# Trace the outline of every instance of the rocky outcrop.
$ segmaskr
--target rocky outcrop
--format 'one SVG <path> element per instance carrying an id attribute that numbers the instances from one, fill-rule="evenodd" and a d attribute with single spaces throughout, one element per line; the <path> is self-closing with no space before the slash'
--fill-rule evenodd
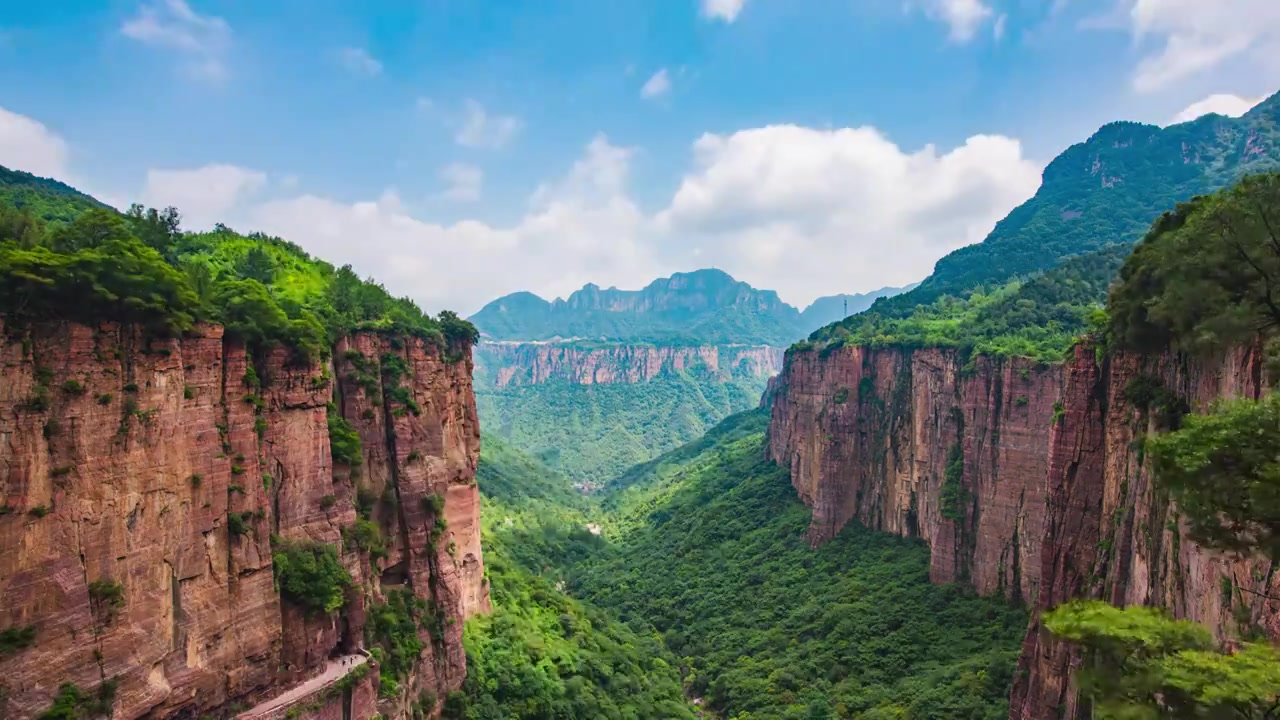
<path id="1" fill-rule="evenodd" d="M 1210 551 L 1187 539 L 1185 524 L 1165 494 L 1154 484 L 1143 451 L 1143 439 L 1163 426 L 1168 406 L 1139 400 L 1133 389 L 1144 386 L 1167 390 L 1165 402 L 1202 410 L 1218 398 L 1259 397 L 1264 390 L 1260 353 L 1254 348 L 1235 351 L 1211 360 L 1194 360 L 1173 355 L 1142 357 L 1124 354 L 1099 357 L 1092 348 L 1080 347 L 1063 369 L 1061 420 L 1053 429 L 1046 490 L 1048 511 L 1041 564 L 1042 590 L 1036 608 L 1039 612 L 1076 597 L 1100 598 L 1117 605 L 1149 605 L 1167 608 L 1177 617 L 1203 623 L 1226 645 L 1251 634 L 1280 638 L 1280 601 L 1280 582 L 1269 561 L 1238 558 Z M 1076 717 L 1081 709 L 1070 682 L 1079 658 L 1068 645 L 1053 640 L 1039 625 L 1037 612 L 1027 633 L 1011 699 L 1011 717 L 1028 720 Z"/>
<path id="2" fill-rule="evenodd" d="M 476 348 L 477 364 L 484 366 L 479 376 L 484 385 L 499 388 L 517 385 L 533 385 L 556 381 L 580 385 L 646 382 L 672 372 L 683 372 L 718 380 L 768 378 L 782 369 L 783 349 L 766 346 L 718 346 L 586 345 L 546 343 L 484 342 Z"/>
<path id="3" fill-rule="evenodd" d="M 488 607 L 479 546 L 477 493 L 473 481 L 479 439 L 468 352 L 456 349 L 452 358 L 430 343 L 362 334 L 341 343 L 335 370 L 317 361 L 298 363 L 283 349 L 255 359 L 211 325 L 180 339 L 147 339 L 131 328 L 64 325 L 6 334 L 0 352 L 0 630 L 34 628 L 34 638 L 0 654 L 0 717 L 31 718 L 46 709 L 62 682 L 90 690 L 110 682 L 115 688 L 113 718 L 192 717 L 262 700 L 317 671 L 331 655 L 363 645 L 365 605 L 382 601 L 389 581 L 406 586 L 450 621 L 441 637 L 427 644 L 410 687 L 442 695 L 460 685 L 466 667 L 460 641 L 462 619 Z M 336 547 L 355 583 L 341 612 L 314 618 L 282 600 L 273 577 L 272 542 L 322 542 Z M 406 369 L 394 398 L 380 403 L 385 412 L 366 419 L 341 355 L 349 344 L 400 356 Z M 343 538 L 356 521 L 359 489 L 377 481 L 401 502 L 377 502 L 377 520 L 392 542 L 385 559 L 376 558 Z M 353 468 L 333 464 L 326 407 L 336 399 L 338 411 L 363 428 L 364 461 Z M 427 540 L 437 523 L 425 494 L 440 493 L 446 530 Z M 378 711 L 398 718 L 393 701 Z M 399 412 L 411 402 L 418 412 Z"/>
<path id="4" fill-rule="evenodd" d="M 1043 490 L 1050 426 L 1059 383 L 1056 370 L 1025 361 L 996 361 L 978 357 L 969 367 L 951 351 L 874 350 L 852 347 L 826 352 L 791 352 L 774 392 L 768 448 L 771 459 L 789 468 L 799 496 L 814 509 L 809 538 L 816 544 L 832 538 L 850 519 L 895 534 L 923 537 L 932 547 L 931 576 L 936 582 L 967 581 L 983 593 L 1002 593 L 1028 602 L 1035 598 L 1039 582 L 1038 562 L 1044 519 Z"/>
<path id="5" fill-rule="evenodd" d="M 1280 637 L 1280 604 L 1264 596 L 1280 596 L 1280 583 L 1268 563 L 1237 559 L 1206 550 L 1187 539 L 1175 509 L 1153 484 L 1143 456 L 1143 438 L 1160 427 L 1162 410 L 1151 403 L 1134 404 L 1134 387 L 1163 388 L 1164 402 L 1200 409 L 1221 397 L 1257 397 L 1263 390 L 1258 352 L 1244 349 L 1207 362 L 1169 354 L 1160 356 L 1106 355 L 1081 346 L 1064 365 L 1044 366 L 1020 360 L 964 359 L 951 351 L 848 348 L 791 352 L 774 390 L 768 449 L 771 458 L 788 467 L 799 496 L 814 509 L 810 537 L 816 544 L 831 538 L 850 519 L 886 531 L 923 538 L 932 548 L 931 578 L 939 582 L 964 581 L 983 594 L 1001 593 L 1043 610 L 1075 597 L 1102 598 L 1116 604 L 1157 605 L 1209 626 L 1224 642 L 1255 632 Z M 1068 647 L 1047 637 L 1034 617 L 1026 638 L 1011 700 L 1011 718 L 1042 720 L 1076 717 L 1077 703 L 1071 680 L 1078 659 Z"/>

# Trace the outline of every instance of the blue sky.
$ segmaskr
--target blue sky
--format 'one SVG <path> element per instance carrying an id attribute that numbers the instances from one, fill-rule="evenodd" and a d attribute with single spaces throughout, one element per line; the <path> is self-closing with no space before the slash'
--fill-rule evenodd
<path id="1" fill-rule="evenodd" d="M 1168 124 L 1190 107 L 1236 114 L 1280 85 L 1280 5 L 1272 0 L 681 0 L 387 0 L 357 3 L 334 0 L 63 0 L 57 3 L 4 3 L 0 20 L 0 163 L 58 177 L 116 203 L 177 204 L 193 229 L 219 222 L 280 234 L 335 262 L 347 262 L 428 306 L 472 312 L 488 299 L 522 288 L 555 297 L 588 281 L 636 288 L 656 275 L 714 265 L 801 306 L 819 295 L 918 281 L 947 250 L 981 239 L 999 217 L 1035 191 L 1039 170 L 1060 151 L 1114 118 Z"/>

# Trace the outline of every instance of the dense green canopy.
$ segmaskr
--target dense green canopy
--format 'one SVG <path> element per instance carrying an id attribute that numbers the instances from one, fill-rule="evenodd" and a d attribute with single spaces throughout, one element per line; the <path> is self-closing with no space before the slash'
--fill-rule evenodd
<path id="1" fill-rule="evenodd" d="M 181 334 L 200 320 L 224 324 L 228 333 L 259 350 L 283 344 L 307 356 L 325 352 L 337 337 L 357 329 L 411 334 L 439 344 L 474 343 L 478 336 L 474 327 L 447 310 L 434 319 L 407 298 L 394 298 L 380 284 L 359 278 L 349 265 L 337 268 L 312 257 L 291 242 L 257 233 L 243 235 L 219 224 L 211 233 L 182 232 L 177 209 L 148 209 L 135 205 L 122 215 L 60 183 L 0 168 L 0 301 L 10 322 L 70 319 L 86 323 L 113 321 L 137 324 L 156 334 Z"/>

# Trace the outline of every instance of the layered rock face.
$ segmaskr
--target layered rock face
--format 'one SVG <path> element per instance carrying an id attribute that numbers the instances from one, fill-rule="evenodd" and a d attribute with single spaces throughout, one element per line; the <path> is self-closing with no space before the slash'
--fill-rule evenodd
<path id="1" fill-rule="evenodd" d="M 931 577 L 938 582 L 965 581 L 984 594 L 1002 593 L 1046 610 L 1074 597 L 1095 597 L 1117 604 L 1157 605 L 1209 626 L 1225 642 L 1258 630 L 1273 638 L 1280 636 L 1280 603 L 1263 596 L 1280 596 L 1280 583 L 1267 563 L 1226 557 L 1190 542 L 1171 502 L 1152 485 L 1141 440 L 1159 427 L 1160 409 L 1134 407 L 1132 387 L 1160 387 L 1195 410 L 1223 397 L 1256 397 L 1263 391 L 1257 351 L 1238 351 L 1211 362 L 1173 356 L 1101 355 L 1084 346 L 1063 366 L 1038 366 L 1026 361 L 977 358 L 970 364 L 947 350 L 908 351 L 855 348 L 791 353 L 774 390 L 768 450 L 771 458 L 789 467 L 799 496 L 814 509 L 810 540 L 825 542 L 852 518 L 881 530 L 924 538 L 932 548 Z M 1078 704 L 1070 679 L 1080 659 L 1065 645 L 1049 638 L 1032 618 L 1012 693 L 1011 718 L 1034 720 L 1077 717 Z"/>
<path id="2" fill-rule="evenodd" d="M 433 345 L 360 334 L 337 350 L 337 373 L 315 361 L 298 365 L 283 349 L 253 361 L 215 326 L 181 339 L 147 340 L 130 328 L 67 325 L 6 334 L 0 351 L 0 630 L 34 627 L 33 643 L 0 656 L 0 717 L 30 719 L 47 708 L 62 682 L 91 691 L 106 682 L 115 683 L 114 718 L 199 717 L 268 698 L 320 669 L 329 657 L 363 647 L 365 604 L 382 602 L 388 583 L 406 587 L 450 620 L 441 638 L 429 640 L 405 691 L 443 694 L 458 687 L 465 672 L 460 621 L 488 606 L 479 545 L 477 493 L 473 479 L 480 441 L 467 352 L 448 359 Z M 312 541 L 334 545 L 354 582 L 342 610 L 325 616 L 308 615 L 281 598 L 273 576 L 272 537 L 285 542 Z M 407 369 L 396 392 L 371 419 L 362 414 L 366 390 L 342 373 L 347 345 L 399 355 Z M 342 538 L 356 522 L 357 489 L 378 482 L 399 494 L 400 503 L 379 503 L 380 521 L 391 540 L 387 558 L 376 560 Z M 354 468 L 333 465 L 326 407 L 333 400 L 365 439 L 363 462 Z M 424 540 L 436 523 L 424 494 L 440 493 L 448 528 L 432 543 Z M 377 712 L 402 717 L 408 700 L 384 700 Z M 344 705 L 348 718 L 369 717 L 372 702 Z M 419 412 L 398 412 L 410 399 Z"/>
<path id="3" fill-rule="evenodd" d="M 646 382 L 668 373 L 685 371 L 720 380 L 766 378 L 776 374 L 782 367 L 783 349 L 765 346 L 689 346 L 614 345 L 599 347 L 546 343 L 484 342 L 477 349 L 477 362 L 485 367 L 482 376 L 488 385 L 500 388 L 515 385 L 533 385 L 554 381 L 560 381 L 581 385 Z"/>
<path id="4" fill-rule="evenodd" d="M 1143 453 L 1143 438 L 1161 428 L 1163 408 L 1135 406 L 1135 386 L 1162 387 L 1194 410 L 1202 410 L 1218 398 L 1259 396 L 1265 391 L 1258 349 L 1236 350 L 1212 361 L 1198 361 L 1172 355 L 1145 357 L 1123 354 L 1098 359 L 1092 349 L 1081 347 L 1064 369 L 1061 421 L 1053 428 L 1046 486 L 1048 510 L 1041 566 L 1042 588 L 1036 610 L 1043 611 L 1075 597 L 1101 598 L 1117 605 L 1150 605 L 1168 608 L 1175 616 L 1203 623 L 1226 645 L 1253 633 L 1280 638 L 1280 600 L 1280 582 L 1269 561 L 1238 558 L 1210 551 L 1187 539 L 1186 526 L 1167 497 L 1154 483 Z M 1037 611 L 1026 638 L 1011 698 L 1011 717 L 1032 720 L 1079 716 L 1085 712 L 1071 686 L 1071 674 L 1081 660 L 1068 645 L 1053 640 L 1039 625 Z"/>
<path id="5" fill-rule="evenodd" d="M 851 518 L 875 529 L 927 539 L 932 549 L 931 577 L 937 582 L 968 581 L 983 593 L 1002 593 L 1028 602 L 1035 598 L 1039 582 L 1038 560 L 1044 521 L 1044 484 L 1050 426 L 1059 385 L 1056 372 L 1021 360 L 1000 362 L 979 357 L 969 369 L 950 351 L 928 350 L 913 352 L 843 348 L 828 353 L 792 352 L 774 390 L 768 448 L 771 459 L 789 468 L 799 496 L 814 509 L 809 538 L 816 544 L 832 538 Z"/>

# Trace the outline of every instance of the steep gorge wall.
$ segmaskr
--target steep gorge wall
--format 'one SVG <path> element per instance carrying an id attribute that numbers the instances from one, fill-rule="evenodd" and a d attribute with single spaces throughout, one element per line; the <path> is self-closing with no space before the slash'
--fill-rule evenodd
<path id="1" fill-rule="evenodd" d="M 499 342 L 485 342 L 476 348 L 477 363 L 484 366 L 482 375 L 485 385 L 501 388 L 516 385 L 534 385 L 556 380 L 582 385 L 621 383 L 630 384 L 646 382 L 667 373 L 681 371 L 700 372 L 721 380 L 767 378 L 782 369 L 783 349 L 766 346 L 677 346 L 617 345 L 601 347 L 586 347 L 569 344 Z"/>
<path id="2" fill-rule="evenodd" d="M 771 459 L 788 468 L 799 496 L 814 509 L 809 539 L 816 544 L 828 540 L 853 518 L 872 528 L 926 539 L 932 548 L 931 576 L 936 582 L 968 581 L 984 594 L 1001 592 L 1028 602 L 1034 600 L 1039 583 L 1038 560 L 1044 520 L 1043 489 L 1050 425 L 1059 385 L 1056 371 L 1021 360 L 1001 362 L 977 357 L 973 368 L 962 372 L 962 362 L 953 352 L 937 350 L 908 351 L 843 348 L 829 352 L 792 352 L 774 390 L 768 449 Z"/>
<path id="3" fill-rule="evenodd" d="M 1170 354 L 1148 357 L 1120 354 L 1098 357 L 1091 348 L 1080 347 L 1064 367 L 1061 420 L 1053 429 L 1046 486 L 1047 520 L 1041 566 L 1042 588 L 1036 611 L 1047 610 L 1069 599 L 1083 597 L 1102 599 L 1117 605 L 1149 605 L 1167 608 L 1177 617 L 1203 623 L 1226 645 L 1253 633 L 1280 638 L 1280 602 L 1266 598 L 1280 596 L 1280 579 L 1269 561 L 1237 558 L 1208 550 L 1187 539 L 1187 530 L 1175 507 L 1154 483 L 1143 450 L 1143 438 L 1160 428 L 1160 409 L 1135 407 L 1128 389 L 1136 380 L 1155 381 L 1199 411 L 1222 397 L 1259 397 L 1265 390 L 1258 348 L 1239 349 L 1205 362 Z M 1066 644 L 1054 641 L 1040 626 L 1037 611 L 1028 630 L 1011 698 L 1011 718 L 1030 720 L 1081 716 L 1084 712 L 1071 686 L 1071 675 L 1081 658 Z"/>
<path id="4" fill-rule="evenodd" d="M 810 540 L 823 543 L 853 518 L 873 528 L 926 539 L 932 550 L 931 576 L 936 582 L 966 581 L 982 594 L 1002 593 L 1045 610 L 1074 597 L 1097 597 L 1118 604 L 1154 604 L 1209 626 L 1224 642 L 1257 631 L 1280 637 L 1280 605 L 1261 596 L 1280 596 L 1280 583 L 1268 563 L 1228 558 L 1189 541 L 1172 505 L 1151 483 L 1141 439 L 1155 428 L 1154 410 L 1134 407 L 1125 391 L 1135 379 L 1154 380 L 1196 409 L 1224 396 L 1256 397 L 1263 391 L 1257 351 L 1240 350 L 1213 361 L 1192 361 L 1179 356 L 1102 355 L 1080 346 L 1071 361 L 1061 366 L 1042 366 L 1019 360 L 974 359 L 971 365 L 951 351 L 848 348 L 792 353 L 774 389 L 768 451 L 772 459 L 788 467 L 799 496 L 814 509 Z M 1068 646 L 1048 638 L 1034 618 L 1027 635 L 1011 699 L 1011 717 L 1026 720 L 1072 718 L 1079 709 L 1070 681 L 1079 659 Z"/>
<path id="5" fill-rule="evenodd" d="M 383 600 L 387 584 L 405 585 L 449 619 L 439 641 L 423 633 L 426 648 L 401 699 L 381 702 L 379 713 L 402 718 L 410 691 L 442 694 L 459 686 L 466 667 L 460 641 L 462 619 L 488 607 L 479 546 L 477 493 L 473 479 L 480 441 L 467 354 L 450 363 L 434 345 L 361 334 L 339 345 L 336 373 L 316 362 L 297 367 L 282 349 L 251 363 L 243 347 L 224 339 L 219 327 L 203 327 L 186 338 L 148 341 L 129 328 L 64 325 L 5 335 L 0 351 L 0 629 L 34 627 L 34 644 L 0 656 L 0 717 L 28 719 L 43 711 L 64 681 L 91 691 L 105 681 L 115 682 L 114 718 L 197 717 L 251 705 L 318 671 L 330 656 L 363 646 L 365 604 Z M 355 582 L 340 613 L 311 617 L 281 599 L 273 578 L 272 537 L 332 544 Z M 361 412 L 365 389 L 353 387 L 341 354 L 349 344 L 403 356 L 408 369 L 400 396 L 413 399 L 419 413 L 396 413 L 386 401 L 371 420 Z M 401 502 L 378 504 L 395 541 L 381 562 L 343 541 L 343 530 L 355 524 L 357 485 L 390 477 Z M 331 457 L 326 405 L 336 397 L 342 413 L 362 431 L 365 460 L 353 468 L 335 467 Z M 422 541 L 434 521 L 421 497 L 432 491 L 443 495 L 447 530 L 437 543 Z M 124 601 L 114 610 L 91 593 L 96 581 L 120 583 Z M 367 427 L 383 417 L 382 434 Z M 408 567 L 404 575 L 382 569 Z"/>

